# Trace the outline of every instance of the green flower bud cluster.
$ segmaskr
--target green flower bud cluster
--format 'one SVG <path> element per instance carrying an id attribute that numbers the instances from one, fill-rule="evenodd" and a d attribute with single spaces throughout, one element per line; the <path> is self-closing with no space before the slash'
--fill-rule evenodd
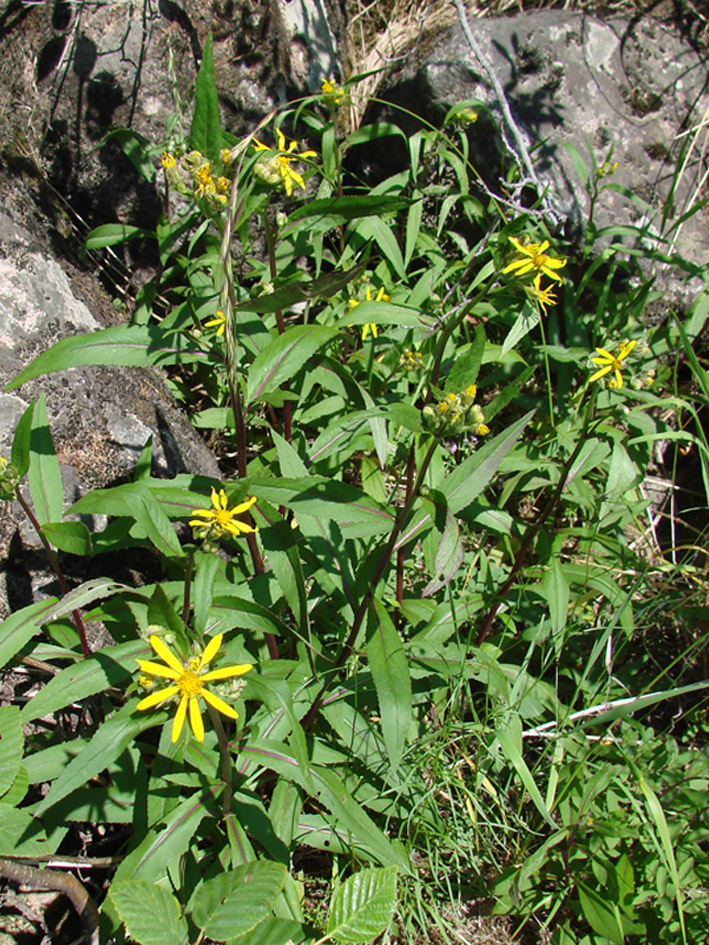
<path id="1" fill-rule="evenodd" d="M 14 466 L 6 460 L 5 456 L 0 456 L 0 499 L 14 499 L 21 477 Z"/>
<path id="2" fill-rule="evenodd" d="M 435 406 L 430 404 L 424 407 L 422 414 L 424 423 L 430 431 L 440 436 L 448 436 L 461 433 L 471 432 L 478 436 L 483 436 L 489 433 L 489 427 L 485 424 L 482 409 L 475 401 L 477 390 L 476 385 L 472 384 L 459 394 L 449 393 Z"/>
<path id="3" fill-rule="evenodd" d="M 421 370 L 424 366 L 424 359 L 421 352 L 405 348 L 401 358 L 401 363 L 405 371 L 410 372 L 408 371 Z"/>
<path id="4" fill-rule="evenodd" d="M 191 197 L 205 209 L 212 210 L 222 210 L 228 201 L 228 192 L 231 186 L 231 180 L 227 173 L 228 167 L 231 163 L 231 152 L 225 148 L 221 153 L 222 173 L 215 176 L 213 165 L 201 152 L 194 150 L 182 155 L 179 159 L 171 152 L 164 152 L 161 161 L 168 183 L 177 191 L 185 196 Z"/>

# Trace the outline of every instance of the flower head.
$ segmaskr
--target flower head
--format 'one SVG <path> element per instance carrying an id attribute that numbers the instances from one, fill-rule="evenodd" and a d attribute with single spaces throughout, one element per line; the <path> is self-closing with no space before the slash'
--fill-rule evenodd
<path id="1" fill-rule="evenodd" d="M 213 318 L 203 324 L 205 328 L 215 328 L 217 337 L 224 335 L 225 331 L 226 318 L 223 310 L 217 310 Z"/>
<path id="2" fill-rule="evenodd" d="M 547 239 L 541 243 L 530 243 L 523 245 L 515 237 L 508 237 L 518 253 L 518 258 L 503 269 L 503 274 L 513 272 L 520 277 L 534 270 L 538 273 L 543 273 L 556 282 L 562 283 L 560 275 L 555 270 L 563 268 L 567 263 L 567 258 L 555 258 L 546 254 L 546 250 L 550 247 L 550 243 Z"/>
<path id="3" fill-rule="evenodd" d="M 167 170 L 175 167 L 176 163 L 176 158 L 171 152 L 165 151 L 162 155 L 161 159 L 161 163 L 164 169 Z"/>
<path id="4" fill-rule="evenodd" d="M 222 644 L 223 634 L 219 633 L 210 640 L 200 656 L 192 657 L 185 666 L 156 634 L 151 635 L 149 641 L 152 648 L 165 665 L 146 660 L 137 660 L 141 673 L 141 684 L 152 682 L 147 677 L 160 677 L 171 681 L 166 687 L 148 695 L 139 702 L 136 708 L 142 712 L 178 695 L 179 701 L 172 727 L 172 743 L 176 742 L 181 733 L 188 710 L 191 729 L 196 739 L 201 742 L 204 738 L 204 726 L 201 715 L 199 702 L 200 698 L 228 718 L 235 719 L 239 716 L 232 707 L 206 688 L 205 684 L 242 675 L 252 669 L 251 664 L 239 664 L 204 672 L 205 667 L 213 660 Z"/>
<path id="5" fill-rule="evenodd" d="M 613 389 L 622 389 L 624 382 L 622 372 L 622 363 L 632 351 L 636 345 L 637 340 L 621 343 L 617 356 L 605 349 L 606 348 L 596 347 L 599 356 L 591 359 L 594 364 L 601 365 L 600 370 L 596 371 L 589 379 L 590 383 L 596 381 L 613 371 L 615 376 L 609 382 L 609 387 Z"/>
<path id="6" fill-rule="evenodd" d="M 226 534 L 237 536 L 241 533 L 247 534 L 256 532 L 257 528 L 240 521 L 237 516 L 250 509 L 257 499 L 252 497 L 230 509 L 228 507 L 228 501 L 224 489 L 218 491 L 212 486 L 211 493 L 211 509 L 193 509 L 192 514 L 200 517 L 189 522 L 195 531 L 195 537 L 211 541 L 215 541 Z"/>
<path id="7" fill-rule="evenodd" d="M 328 99 L 333 102 L 335 106 L 340 106 L 344 101 L 346 94 L 345 90 L 343 87 L 335 85 L 330 79 L 324 78 L 321 87 L 322 94 Z"/>
<path id="8" fill-rule="evenodd" d="M 288 196 L 292 194 L 294 181 L 301 189 L 305 190 L 305 182 L 302 176 L 293 169 L 291 162 L 317 157 L 317 152 L 309 150 L 296 154 L 297 141 L 291 141 L 286 148 L 286 139 L 281 129 L 276 129 L 277 143 L 277 153 L 273 154 L 274 150 L 254 138 L 254 145 L 257 151 L 267 151 L 271 153 L 271 157 L 264 156 L 254 167 L 254 172 L 267 183 L 274 185 L 282 183 Z"/>
<path id="9" fill-rule="evenodd" d="M 17 487 L 20 481 L 20 477 L 18 472 L 12 463 L 8 462 L 4 456 L 0 455 L 0 499 L 11 499 L 15 497 Z"/>
<path id="10" fill-rule="evenodd" d="M 376 323 L 364 323 L 362 330 L 362 341 L 364 341 L 371 330 L 372 337 L 376 339 L 378 336 L 378 328 Z M 381 286 L 374 301 L 379 302 L 390 302 L 390 297 Z M 356 299 L 350 299 L 349 304 L 350 312 L 361 303 Z M 366 301 L 372 301 L 371 287 L 367 284 L 365 297 Z"/>
<path id="11" fill-rule="evenodd" d="M 547 306 L 556 306 L 557 298 L 553 291 L 553 287 L 549 286 L 541 290 L 541 273 L 538 273 L 532 284 L 528 289 L 532 297 L 537 303 L 544 315 L 548 316 Z"/>

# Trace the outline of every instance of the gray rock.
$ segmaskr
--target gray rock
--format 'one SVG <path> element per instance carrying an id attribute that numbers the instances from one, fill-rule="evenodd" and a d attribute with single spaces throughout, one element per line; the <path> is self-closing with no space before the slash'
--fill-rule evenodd
<path id="1" fill-rule="evenodd" d="M 612 148 L 618 171 L 607 179 L 594 209 L 594 223 L 599 230 L 620 223 L 642 230 L 646 247 L 672 253 L 703 267 L 709 260 L 709 236 L 701 213 L 689 219 L 679 231 L 670 232 L 662 220 L 663 206 L 670 193 L 683 134 L 698 125 L 709 103 L 707 66 L 698 54 L 680 38 L 652 19 L 602 21 L 589 15 L 550 10 L 506 18 L 470 20 L 473 38 L 498 80 L 542 186 L 548 187 L 548 205 L 559 212 L 568 237 L 579 241 L 589 216 L 590 198 L 566 146 L 576 147 L 590 169 L 589 148 L 600 166 Z M 476 56 L 458 23 L 421 65 L 406 70 L 391 85 L 386 97 L 439 123 L 451 106 L 464 99 L 477 99 L 486 107 L 468 133 L 473 161 L 492 188 L 500 192 L 499 173 L 501 156 L 505 150 L 500 131 L 514 148 L 514 137 L 507 124 L 489 72 Z M 673 220 L 685 210 L 698 182 L 698 157 L 687 168 L 673 197 Z M 612 237 L 632 243 L 632 233 Z"/>
<path id="2" fill-rule="evenodd" d="M 66 508 L 91 488 L 102 487 L 129 479 L 134 473 L 136 461 L 150 436 L 153 444 L 153 476 L 171 477 L 185 471 L 219 478 L 218 463 L 175 404 L 159 371 L 151 369 L 100 367 L 85 367 L 66 370 L 29 381 L 17 391 L 0 394 L 0 454 L 9 456 L 14 430 L 25 407 L 43 393 L 46 399 L 50 427 L 62 472 Z M 66 273 L 31 234 L 0 211 L 0 387 L 4 386 L 30 361 L 58 339 L 80 332 L 92 332 L 102 327 L 78 295 Z M 9 503 L 0 521 L 0 618 L 25 603 L 32 587 L 52 583 L 45 570 L 39 540 L 17 503 Z M 101 528 L 102 522 L 86 523 Z M 15 589 L 25 588 L 25 597 Z"/>

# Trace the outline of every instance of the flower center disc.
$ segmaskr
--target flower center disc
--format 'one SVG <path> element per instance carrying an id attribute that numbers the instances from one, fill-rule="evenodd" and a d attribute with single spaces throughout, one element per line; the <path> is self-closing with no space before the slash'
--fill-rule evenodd
<path id="1" fill-rule="evenodd" d="M 202 690 L 202 682 L 199 676 L 190 670 L 186 670 L 183 674 L 177 681 L 180 692 L 183 696 L 192 697 L 198 696 Z"/>

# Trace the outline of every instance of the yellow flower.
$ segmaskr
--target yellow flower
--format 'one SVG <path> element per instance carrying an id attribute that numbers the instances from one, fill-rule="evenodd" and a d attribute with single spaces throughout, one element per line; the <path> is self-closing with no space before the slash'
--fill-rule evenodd
<path id="1" fill-rule="evenodd" d="M 291 162 L 310 158 L 317 157 L 317 151 L 309 150 L 296 154 L 297 142 L 292 140 L 286 149 L 286 139 L 281 129 L 276 129 L 278 153 L 274 157 L 256 165 L 255 172 L 267 182 L 273 184 L 282 182 L 288 197 L 292 194 L 294 181 L 301 189 L 306 190 L 303 177 L 291 167 Z M 254 145 L 257 150 L 274 151 L 271 148 L 254 138 Z"/>
<path id="2" fill-rule="evenodd" d="M 195 174 L 195 180 L 197 185 L 195 189 L 195 196 L 199 198 L 216 194 L 216 186 L 211 174 L 211 166 L 207 163 L 199 167 Z"/>
<path id="3" fill-rule="evenodd" d="M 216 181 L 217 190 L 223 193 L 230 189 L 231 183 L 230 179 L 224 176 L 219 176 Z"/>
<path id="4" fill-rule="evenodd" d="M 541 273 L 538 273 L 532 284 L 529 288 L 530 293 L 539 306 L 544 315 L 548 316 L 547 306 L 556 306 L 557 298 L 553 291 L 553 287 L 551 286 L 541 290 Z"/>
<path id="5" fill-rule="evenodd" d="M 467 107 L 460 110 L 454 118 L 462 124 L 472 124 L 478 121 L 478 113 L 469 107 Z"/>
<path id="6" fill-rule="evenodd" d="M 225 332 L 225 326 L 226 320 L 225 313 L 221 310 L 216 310 L 214 318 L 204 323 L 204 328 L 216 328 L 216 337 L 222 336 Z"/>
<path id="7" fill-rule="evenodd" d="M 545 251 L 550 247 L 550 242 L 546 240 L 540 244 L 536 243 L 522 244 L 514 237 L 508 237 L 520 256 L 503 269 L 503 274 L 513 272 L 520 277 L 534 270 L 545 274 L 553 280 L 561 283 L 562 279 L 555 270 L 563 268 L 567 263 L 567 258 L 556 258 L 548 256 Z"/>
<path id="8" fill-rule="evenodd" d="M 194 528 L 196 537 L 215 540 L 226 534 L 237 536 L 241 533 L 247 534 L 256 532 L 258 529 L 239 520 L 237 516 L 249 510 L 256 501 L 254 496 L 229 510 L 227 497 L 223 489 L 218 491 L 212 486 L 211 493 L 211 509 L 193 509 L 192 514 L 201 517 L 196 519 L 190 520 L 189 524 Z"/>
<path id="9" fill-rule="evenodd" d="M 346 94 L 344 88 L 340 86 L 336 86 L 330 79 L 324 78 L 321 87 L 322 94 L 333 101 L 336 106 L 341 105 L 344 100 Z"/>
<path id="10" fill-rule="evenodd" d="M 176 165 L 176 161 L 175 156 L 171 153 L 166 151 L 162 153 L 161 161 L 162 165 L 165 170 L 171 169 Z"/>
<path id="11" fill-rule="evenodd" d="M 595 372 L 589 379 L 590 383 L 596 381 L 613 371 L 615 372 L 615 377 L 609 381 L 609 386 L 613 389 L 621 389 L 624 382 L 621 370 L 622 366 L 622 362 L 626 359 L 636 345 L 637 341 L 632 341 L 621 344 L 617 357 L 611 353 L 606 349 L 600 347 L 596 347 L 599 356 L 591 359 L 594 364 L 602 365 L 601 369 Z"/>
<path id="12" fill-rule="evenodd" d="M 362 341 L 364 341 L 371 330 L 372 335 L 375 340 L 378 336 L 378 328 L 376 323 L 364 323 L 362 331 Z M 381 287 L 374 301 L 379 302 L 390 302 L 390 296 L 385 292 L 384 287 Z M 350 312 L 360 304 L 359 300 L 351 299 L 349 301 Z M 366 301 L 372 301 L 371 287 L 367 284 L 366 291 Z"/>
<path id="13" fill-rule="evenodd" d="M 231 163 L 233 159 L 231 149 L 225 148 L 220 151 L 220 157 L 222 164 L 227 165 Z"/>
<path id="14" fill-rule="evenodd" d="M 199 702 L 200 698 L 228 718 L 237 719 L 238 715 L 234 709 L 206 688 L 205 684 L 242 675 L 252 669 L 252 664 L 239 664 L 205 672 L 204 668 L 213 660 L 221 646 L 223 634 L 219 633 L 210 640 L 200 657 L 192 657 L 185 666 L 156 634 L 149 637 L 150 645 L 166 666 L 148 660 L 137 660 L 141 673 L 168 679 L 172 684 L 143 698 L 136 707 L 139 711 L 150 709 L 175 696 L 179 696 L 178 708 L 173 722 L 171 739 L 174 744 L 180 736 L 188 710 L 190 725 L 196 739 L 201 742 L 204 738 L 204 726 L 201 715 Z"/>
<path id="15" fill-rule="evenodd" d="M 612 175 L 618 168 L 618 162 L 613 162 L 605 161 L 602 165 L 597 168 L 596 173 L 597 177 L 600 178 L 606 177 Z"/>

